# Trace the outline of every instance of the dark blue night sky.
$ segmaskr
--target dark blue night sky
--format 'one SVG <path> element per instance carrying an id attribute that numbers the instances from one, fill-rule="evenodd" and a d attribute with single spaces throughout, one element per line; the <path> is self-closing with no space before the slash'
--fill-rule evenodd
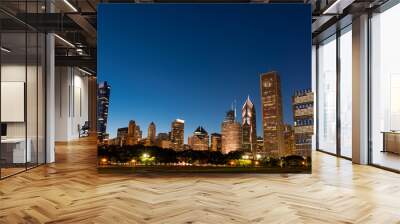
<path id="1" fill-rule="evenodd" d="M 308 5 L 252 4 L 123 4 L 101 4 L 99 8 L 98 27 L 98 81 L 108 81 L 111 86 L 111 93 L 108 128 L 111 137 L 115 137 L 117 128 L 126 127 L 130 119 L 137 121 L 143 131 L 143 136 L 147 136 L 147 126 L 153 120 L 157 127 L 157 132 L 169 132 L 172 121 L 177 118 L 185 119 L 185 143 L 197 126 L 201 125 L 210 133 L 219 131 L 226 111 L 230 109 L 233 102 L 237 101 L 238 117 L 245 99 L 249 95 L 256 107 L 258 136 L 262 135 L 260 91 L 259 84 L 259 74 L 272 70 L 278 71 L 281 77 L 285 123 L 293 124 L 291 98 L 295 90 L 311 88 L 311 10 Z"/>

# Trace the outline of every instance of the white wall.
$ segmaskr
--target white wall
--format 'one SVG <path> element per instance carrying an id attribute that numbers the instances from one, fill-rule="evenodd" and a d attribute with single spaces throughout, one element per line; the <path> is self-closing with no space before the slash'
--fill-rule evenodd
<path id="1" fill-rule="evenodd" d="M 29 138 L 30 128 L 32 128 L 32 132 L 35 132 L 36 136 L 36 126 L 37 114 L 32 112 L 34 110 L 36 113 L 37 102 L 36 84 L 37 86 L 36 79 L 31 78 L 31 74 L 36 74 L 36 67 L 32 66 L 28 66 L 15 64 L 5 64 L 1 66 L 1 75 L 2 73 L 1 82 L 22 82 L 26 83 L 25 77 L 26 75 L 26 70 L 27 68 L 28 76 L 27 101 L 27 107 L 32 109 L 27 111 L 28 127 L 28 136 Z M 7 122 L 7 131 L 8 137 L 25 137 L 25 122 Z M 9 108 L 2 108 L 2 110 L 6 110 Z M 41 105 L 37 105 L 40 107 Z"/>
<path id="2" fill-rule="evenodd" d="M 76 68 L 68 67 L 56 67 L 55 94 L 55 141 L 69 141 L 79 138 L 78 125 L 82 126 L 88 119 L 88 78 Z"/>
<path id="3" fill-rule="evenodd" d="M 28 142 L 30 145 L 32 158 L 31 162 L 37 162 L 36 159 L 39 159 L 38 163 L 44 163 L 44 154 L 45 146 L 44 137 L 45 133 L 44 128 L 45 124 L 44 115 L 44 94 L 45 90 L 43 89 L 44 83 L 42 69 L 39 65 L 39 67 L 16 63 L 10 64 L 5 63 L 1 66 L 2 82 L 22 82 L 26 84 L 26 108 L 24 101 L 22 107 L 19 112 L 27 115 L 27 119 L 20 122 L 5 122 L 7 125 L 7 138 L 25 138 L 25 134 L 29 140 Z M 13 113 L 11 108 L 2 107 L 1 110 L 9 113 Z M 7 95 L 3 95 L 2 98 L 7 97 Z M 27 76 L 27 81 L 25 80 Z"/>
<path id="4" fill-rule="evenodd" d="M 1 81 L 12 81 L 25 82 L 26 68 L 24 63 L 24 65 L 12 64 L 14 65 L 8 64 L 10 65 L 2 65 L 1 68 Z M 7 137 L 25 137 L 25 123 L 23 122 L 8 122 L 7 125 Z M 1 110 L 7 110 L 7 108 L 1 108 Z"/>

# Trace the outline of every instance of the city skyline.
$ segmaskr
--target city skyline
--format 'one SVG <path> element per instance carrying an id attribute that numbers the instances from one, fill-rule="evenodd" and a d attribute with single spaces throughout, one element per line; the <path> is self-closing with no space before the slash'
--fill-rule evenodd
<path id="1" fill-rule="evenodd" d="M 233 108 L 227 111 L 225 117 L 221 123 L 221 131 L 212 133 L 211 136 L 219 135 L 221 138 L 221 151 L 226 154 L 232 151 L 240 150 L 246 153 L 251 153 L 254 158 L 257 153 L 266 153 L 273 156 L 289 155 L 293 153 L 301 155 L 308 156 L 311 149 L 311 137 L 313 133 L 312 122 L 313 124 L 313 94 L 310 89 L 296 90 L 292 97 L 292 107 L 294 118 L 293 124 L 282 123 L 282 116 L 280 91 L 281 87 L 280 78 L 278 72 L 272 71 L 262 74 L 260 81 L 260 90 L 263 101 L 263 115 L 262 119 L 263 125 L 263 137 L 257 135 L 251 130 L 255 125 L 256 118 L 255 107 L 249 96 L 247 98 L 242 107 L 241 113 L 237 117 L 237 111 Z M 128 127 L 119 127 L 117 138 L 111 139 L 111 144 L 118 145 L 129 145 L 142 144 L 147 146 L 156 145 L 163 148 L 169 148 L 180 151 L 185 149 L 202 150 L 213 150 L 213 140 L 209 138 L 207 130 L 203 126 L 198 126 L 194 132 L 185 130 L 185 120 L 179 119 L 175 119 L 171 124 L 171 129 L 157 134 L 156 129 L 156 125 L 153 121 L 148 126 L 149 133 L 147 137 L 142 137 L 142 132 L 138 124 L 133 120 L 129 121 Z M 132 124 L 136 125 L 132 129 L 138 130 L 140 135 L 130 134 L 136 138 L 135 144 L 129 143 L 129 130 Z M 261 148 L 257 147 L 259 138 L 263 141 Z M 160 134 L 168 137 L 159 139 Z M 188 136 L 185 142 L 184 132 Z M 162 139 L 168 141 L 161 144 Z M 276 137 L 271 139 L 271 134 Z"/>
<path id="2" fill-rule="evenodd" d="M 198 126 L 203 126 L 209 133 L 220 132 L 220 122 L 236 100 L 237 106 L 237 113 L 240 114 L 241 107 L 249 95 L 252 100 L 258 116 L 256 122 L 258 136 L 262 135 L 261 106 L 259 83 L 261 73 L 276 69 L 281 75 L 284 123 L 293 124 L 291 98 L 296 89 L 308 89 L 311 85 L 310 75 L 311 71 L 310 65 L 311 56 L 308 48 L 312 46 L 307 39 L 310 35 L 303 27 L 307 19 L 298 7 L 275 6 L 270 7 L 246 5 L 224 5 L 200 6 L 182 5 L 178 7 L 165 5 L 161 6 L 134 6 L 122 7 L 115 5 L 106 9 L 98 8 L 101 14 L 99 32 L 106 33 L 113 33 L 113 35 L 102 35 L 99 39 L 102 57 L 99 57 L 99 80 L 106 80 L 114 87 L 110 99 L 108 130 L 110 137 L 115 137 L 117 128 L 126 127 L 127 121 L 134 120 L 141 126 L 143 136 L 147 136 L 147 127 L 150 122 L 156 122 L 158 132 L 168 132 L 172 121 L 178 118 L 186 120 L 184 142 Z M 294 27 L 288 31 L 281 28 L 289 25 Z M 111 60 L 112 55 L 119 55 L 118 60 Z M 290 12 L 288 16 L 282 17 L 282 12 Z M 109 39 L 119 37 L 117 42 Z M 123 22 L 114 25 L 114 20 Z M 283 18 L 278 23 L 275 18 Z M 118 9 L 121 13 L 112 13 Z M 118 77 L 113 75 L 119 73 Z M 291 66 L 286 65 L 290 62 Z"/>
<path id="3" fill-rule="evenodd" d="M 161 133 L 167 133 L 171 131 L 170 127 L 172 122 L 177 119 L 185 120 L 185 126 L 195 127 L 193 130 L 200 126 L 206 128 L 208 131 L 207 126 L 200 124 L 194 124 L 186 119 L 182 117 L 174 117 L 170 122 L 166 121 L 165 129 L 160 128 L 158 124 L 157 119 L 150 119 L 150 122 L 148 124 L 142 123 L 137 122 L 137 120 L 133 118 L 128 121 L 134 121 L 141 127 L 143 126 L 142 132 L 143 136 L 148 136 L 148 129 L 146 128 L 148 125 L 155 124 L 157 125 L 157 130 L 156 134 Z M 231 110 L 235 110 L 235 121 L 240 122 L 238 123 L 243 123 L 241 115 L 242 111 L 242 106 L 235 101 L 231 103 L 231 106 L 227 108 L 223 116 L 220 117 L 222 121 L 226 113 Z M 259 109 L 255 104 L 254 106 L 256 111 L 261 111 L 259 115 L 255 116 L 256 128 L 257 137 L 263 137 L 263 123 L 261 115 L 262 115 L 262 108 L 260 103 Z M 127 128 L 128 125 L 116 127 L 115 130 L 110 130 L 108 127 L 107 133 L 111 139 L 117 136 L 118 129 L 123 128 Z M 187 138 L 192 136 L 193 132 L 184 132 L 184 144 L 188 144 Z M 242 104 L 247 104 L 248 100 L 252 101 L 254 100 L 248 94 Z M 291 98 L 296 95 L 300 91 L 305 91 L 309 89 L 302 89 L 300 90 L 294 90 Z M 282 125 L 289 125 L 293 126 L 293 121 L 294 123 L 293 117 L 290 122 L 284 121 Z M 221 133 L 221 129 L 214 129 L 206 132 L 213 133 Z M 288 105 L 288 110 L 292 110 L 292 104 Z M 293 110 L 289 113 L 293 116 Z M 265 72 L 259 76 L 261 77 Z"/>

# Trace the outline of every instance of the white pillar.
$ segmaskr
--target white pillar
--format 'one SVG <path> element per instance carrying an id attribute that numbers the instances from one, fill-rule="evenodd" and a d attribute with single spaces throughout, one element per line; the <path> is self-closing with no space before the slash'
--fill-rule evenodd
<path id="1" fill-rule="evenodd" d="M 352 80 L 352 93 L 353 97 L 352 104 L 352 159 L 354 163 L 361 164 L 368 164 L 368 16 L 364 14 L 354 19 L 352 25 L 352 71 L 353 75 Z"/>
<path id="2" fill-rule="evenodd" d="M 46 88 L 47 86 L 46 93 L 46 163 L 51 163 L 55 161 L 55 147 L 54 143 L 55 123 L 55 43 L 53 34 L 47 34 L 46 39 L 46 50 L 47 48 L 46 57 L 46 61 L 47 65 L 46 70 Z"/>

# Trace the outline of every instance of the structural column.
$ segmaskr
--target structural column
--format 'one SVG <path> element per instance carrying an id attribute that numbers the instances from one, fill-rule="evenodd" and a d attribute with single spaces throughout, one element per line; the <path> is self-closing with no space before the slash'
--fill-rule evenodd
<path id="1" fill-rule="evenodd" d="M 92 134 L 96 134 L 97 132 L 97 81 L 96 77 L 89 77 L 88 82 L 88 90 L 89 116 L 90 131 Z"/>
<path id="2" fill-rule="evenodd" d="M 55 136 L 55 38 L 53 33 L 47 33 L 46 36 L 46 97 L 46 141 L 46 163 L 51 163 L 55 162 L 55 146 L 54 142 Z M 54 6 L 51 1 L 46 1 L 46 12 L 49 13 L 54 12 Z"/>
<path id="3" fill-rule="evenodd" d="M 352 93 L 353 97 L 352 102 L 352 159 L 354 163 L 361 164 L 368 164 L 368 88 L 368 15 L 364 14 L 353 19 L 352 28 Z"/>
<path id="4" fill-rule="evenodd" d="M 55 43 L 53 34 L 46 34 L 46 163 L 51 163 L 55 161 L 55 147 L 54 143 L 55 129 Z"/>

